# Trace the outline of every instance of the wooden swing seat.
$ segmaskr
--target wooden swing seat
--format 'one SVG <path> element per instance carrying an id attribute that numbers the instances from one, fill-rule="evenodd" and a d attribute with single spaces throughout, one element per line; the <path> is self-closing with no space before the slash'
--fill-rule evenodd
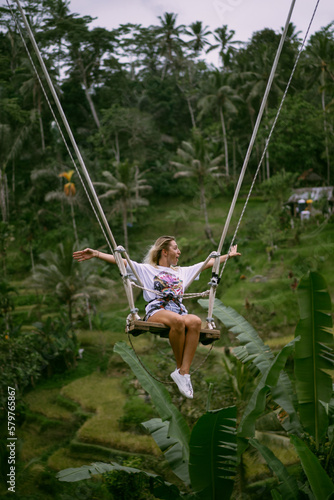
<path id="1" fill-rule="evenodd" d="M 160 323 L 143 321 L 144 320 L 132 320 L 128 325 L 126 331 L 134 336 L 138 336 L 144 333 L 149 332 L 153 334 L 158 335 L 163 338 L 168 338 L 169 334 L 169 327 L 164 324 Z M 220 331 L 215 329 L 202 328 L 200 334 L 200 342 L 204 345 L 210 344 L 215 341 L 220 339 Z"/>

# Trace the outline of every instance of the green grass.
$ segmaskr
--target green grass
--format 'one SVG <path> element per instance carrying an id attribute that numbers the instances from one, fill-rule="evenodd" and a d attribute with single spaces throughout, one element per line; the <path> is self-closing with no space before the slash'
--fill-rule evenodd
<path id="1" fill-rule="evenodd" d="M 43 415 L 48 418 L 52 419 L 67 420 L 72 420 L 73 416 L 73 407 L 71 411 L 71 409 L 67 408 L 63 405 L 61 405 L 59 400 L 60 390 L 59 388 L 47 389 L 36 388 L 35 390 L 27 394 L 24 399 L 28 405 L 31 412 L 36 413 Z"/>

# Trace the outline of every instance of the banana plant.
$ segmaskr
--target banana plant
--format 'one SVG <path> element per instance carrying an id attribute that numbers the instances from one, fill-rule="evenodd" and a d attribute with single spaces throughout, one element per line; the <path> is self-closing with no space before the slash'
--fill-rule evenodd
<path id="1" fill-rule="evenodd" d="M 133 350 L 124 342 L 117 342 L 114 347 L 114 352 L 118 353 L 131 368 L 142 387 L 149 393 L 162 421 L 169 421 L 168 435 L 180 443 L 184 461 L 189 462 L 189 449 L 190 429 L 183 416 L 172 403 L 170 395 L 164 385 L 154 379 L 143 367 L 137 358 Z"/>
<path id="2" fill-rule="evenodd" d="M 177 487 L 164 482 L 160 477 L 152 476 L 153 485 L 159 482 L 159 494 L 156 498 L 191 499 L 220 500 L 223 493 L 224 499 L 228 500 L 232 493 L 236 471 L 237 459 L 236 414 L 236 406 L 207 412 L 199 418 L 191 433 L 189 428 L 182 416 L 172 403 L 168 392 L 163 385 L 152 378 L 143 367 L 131 349 L 123 342 L 118 342 L 113 349 L 129 364 L 143 388 L 151 395 L 152 401 L 161 417 L 142 424 L 151 434 L 160 448 L 174 473 L 181 479 L 186 486 L 191 485 L 192 493 L 185 494 L 179 491 Z M 70 482 L 86 479 L 95 474 L 103 474 L 110 471 L 122 470 L 130 474 L 140 473 L 140 469 L 133 469 L 115 464 L 97 463 L 76 468 L 65 469 L 57 474 L 58 480 Z"/>
<path id="3" fill-rule="evenodd" d="M 283 347 L 283 348 L 269 366 L 267 370 L 263 375 L 250 399 L 244 412 L 239 426 L 238 433 L 238 437 L 253 437 L 255 434 L 255 425 L 257 418 L 264 413 L 266 404 L 266 397 L 269 391 L 273 388 L 277 388 L 280 374 L 284 367 L 288 358 L 292 353 L 295 342 L 299 340 L 298 337 Z"/>
<path id="4" fill-rule="evenodd" d="M 328 428 L 328 405 L 332 397 L 333 387 L 332 376 L 327 372 L 334 369 L 334 351 L 333 324 L 331 314 L 331 301 L 324 278 L 318 272 L 311 272 L 301 280 L 297 290 L 300 313 L 300 320 L 297 325 L 295 334 L 301 338 L 300 342 L 296 344 L 295 355 L 295 366 L 296 388 L 300 418 L 304 428 L 315 440 L 317 449 Z"/>
<path id="5" fill-rule="evenodd" d="M 180 495 L 179 489 L 173 484 L 165 482 L 162 477 L 136 468 L 122 466 L 116 463 L 109 463 L 98 462 L 88 465 L 84 465 L 77 468 L 68 468 L 58 472 L 56 476 L 60 482 L 75 482 L 90 479 L 95 475 L 103 475 L 111 472 L 120 471 L 130 474 L 145 474 L 150 480 L 150 492 L 157 498 L 164 500 L 169 500 L 173 497 L 173 500 L 187 500 L 186 497 Z"/>
<path id="6" fill-rule="evenodd" d="M 264 344 L 258 333 L 247 320 L 231 307 L 226 307 L 220 300 L 215 299 L 213 310 L 213 314 L 220 320 L 229 331 L 235 335 L 240 345 L 233 348 L 233 354 L 242 362 L 265 377 L 275 362 L 275 357 L 270 348 Z M 292 384 L 287 374 L 281 371 L 278 375 L 278 380 L 276 384 L 271 384 L 270 391 L 274 400 L 283 409 L 287 416 L 284 422 L 284 427 L 286 431 L 300 434 L 302 430 L 293 399 L 293 389 Z M 197 302 L 204 308 L 208 308 L 208 300 L 201 299 Z"/>
<path id="7" fill-rule="evenodd" d="M 289 423 L 288 427 L 283 425 L 290 435 L 290 439 L 297 452 L 315 498 L 320 500 L 334 498 L 334 485 L 319 461 L 300 437 L 305 431 L 313 437 L 318 451 L 320 443 L 326 434 L 330 435 L 329 418 L 333 393 L 332 378 L 328 372 L 334 370 L 333 327 L 331 315 L 331 301 L 324 278 L 316 272 L 309 272 L 301 281 L 297 290 L 300 313 L 300 319 L 296 328 L 294 341 L 284 347 L 273 361 L 273 355 L 264 345 L 255 330 L 232 308 L 227 308 L 216 299 L 214 313 L 237 337 L 241 345 L 234 349 L 235 356 L 245 363 L 255 366 L 260 372 L 261 378 L 243 414 L 238 430 L 242 451 L 246 449 L 247 443 L 258 449 L 279 480 L 279 488 L 271 493 L 275 500 L 298 498 L 298 486 L 294 480 L 289 478 L 287 471 L 274 454 L 254 438 L 256 420 L 265 410 L 266 396 L 270 391 L 273 399 L 285 410 Z M 284 372 L 277 378 L 278 372 L 283 369 L 287 356 L 291 353 L 295 341 L 295 388 L 297 395 L 297 411 L 292 396 L 293 386 Z M 327 458 L 327 466 L 334 447 L 334 439 Z M 206 302 L 201 299 L 200 303 L 205 306 Z M 291 404 L 291 411 L 287 410 Z"/>
<path id="8" fill-rule="evenodd" d="M 170 395 L 163 385 L 152 378 L 146 371 L 136 357 L 133 351 L 123 342 L 118 342 L 114 348 L 129 365 L 143 387 L 151 396 L 153 403 L 163 420 L 155 419 L 143 424 L 149 430 L 171 466 L 174 473 L 187 484 L 190 476 L 191 487 L 201 498 L 209 500 L 220 500 L 224 491 L 224 499 L 228 500 L 232 493 L 237 462 L 236 425 L 236 406 L 213 411 L 208 411 L 199 418 L 191 433 L 175 406 L 171 402 Z M 187 458 L 185 462 L 185 453 L 184 446 L 186 446 Z M 189 476 L 185 469 L 185 465 L 189 472 Z M 183 431 L 185 435 L 179 438 Z M 167 440 L 170 435 L 169 446 Z"/>
<path id="9" fill-rule="evenodd" d="M 192 431 L 190 439 L 190 452 L 189 471 L 192 487 L 198 494 L 200 498 L 214 500 L 229 499 L 233 491 L 237 462 L 237 441 L 236 428 L 237 408 L 235 406 L 208 412 L 199 418 Z"/>

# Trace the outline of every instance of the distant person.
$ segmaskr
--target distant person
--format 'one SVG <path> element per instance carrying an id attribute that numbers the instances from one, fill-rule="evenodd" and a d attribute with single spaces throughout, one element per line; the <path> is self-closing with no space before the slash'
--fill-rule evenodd
<path id="1" fill-rule="evenodd" d="M 164 324 L 170 328 L 169 339 L 176 361 L 176 369 L 171 373 L 171 377 L 176 384 L 182 395 L 188 398 L 193 399 L 193 390 L 189 372 L 199 340 L 201 325 L 201 320 L 197 315 L 189 314 L 182 302 L 182 295 L 193 278 L 202 267 L 203 262 L 187 267 L 178 267 L 178 262 L 181 252 L 173 236 L 160 236 L 147 253 L 144 263 L 131 262 L 142 283 L 143 287 L 151 291 L 144 290 L 143 294 L 144 298 L 148 303 L 145 308 L 146 312 L 145 321 L 152 321 Z M 87 248 L 73 253 L 74 259 L 80 262 L 96 257 L 112 264 L 116 263 L 114 256 Z M 234 257 L 240 255 L 237 251 L 237 245 L 231 247 L 229 257 Z M 214 258 L 210 258 L 204 269 L 212 268 L 214 262 Z M 128 273 L 131 273 L 131 269 L 126 259 L 123 259 Z M 223 255 L 219 258 L 221 263 L 227 259 L 227 255 Z"/>

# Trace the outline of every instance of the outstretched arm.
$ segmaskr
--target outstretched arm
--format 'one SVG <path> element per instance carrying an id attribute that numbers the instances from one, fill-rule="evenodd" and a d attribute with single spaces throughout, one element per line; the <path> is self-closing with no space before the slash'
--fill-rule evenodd
<path id="1" fill-rule="evenodd" d="M 226 261 L 228 257 L 229 258 L 240 256 L 242 254 L 237 251 L 237 245 L 233 245 L 235 246 L 232 246 L 230 251 L 229 254 L 227 254 L 220 256 L 220 263 L 222 263 Z M 213 259 L 212 257 L 207 263 L 204 269 L 212 268 L 215 261 L 214 257 Z"/>
<path id="2" fill-rule="evenodd" d="M 79 262 L 86 261 L 84 260 L 89 260 L 94 257 L 112 264 L 116 264 L 116 261 L 114 256 L 110 254 L 104 253 L 90 248 L 86 248 L 86 249 L 74 252 L 73 254 L 73 258 Z M 126 259 L 123 259 L 124 264 L 126 267 L 127 263 Z"/>

